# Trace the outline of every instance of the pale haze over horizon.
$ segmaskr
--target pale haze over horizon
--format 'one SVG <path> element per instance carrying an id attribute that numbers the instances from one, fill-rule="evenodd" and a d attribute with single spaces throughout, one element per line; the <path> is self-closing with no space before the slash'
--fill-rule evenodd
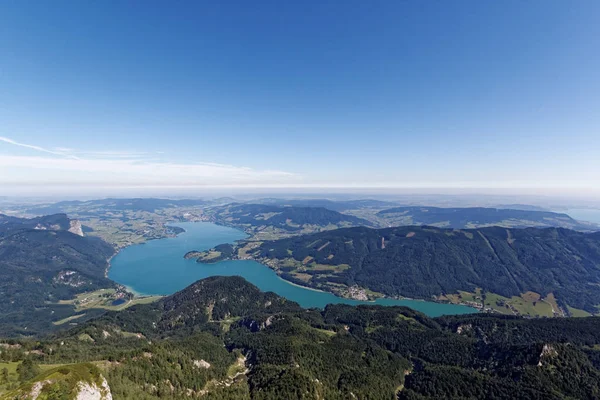
<path id="1" fill-rule="evenodd" d="M 90 2 L 72 1 L 0 3 L 0 195 L 19 194 L 98 192 L 205 189 L 292 190 L 382 190 L 578 196 L 600 197 L 600 1 L 527 1 L 480 2 L 475 0 L 450 2 L 406 1 L 368 2 L 270 2 L 206 4 L 199 2 Z"/>

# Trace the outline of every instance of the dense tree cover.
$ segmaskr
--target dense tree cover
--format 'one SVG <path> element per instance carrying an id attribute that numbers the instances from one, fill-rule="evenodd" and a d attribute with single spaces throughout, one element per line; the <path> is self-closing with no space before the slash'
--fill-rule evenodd
<path id="1" fill-rule="evenodd" d="M 342 305 L 328 306 L 325 312 L 326 318 L 346 323 L 352 333 L 360 337 L 373 340 L 387 349 L 412 360 L 413 368 L 405 383 L 405 387 L 400 397 L 406 399 L 433 398 L 562 398 L 569 396 L 576 398 L 596 398 L 600 393 L 600 372 L 594 362 L 600 352 L 592 349 L 593 343 L 598 343 L 600 339 L 597 329 L 600 324 L 600 318 L 531 320 L 517 317 L 504 317 L 485 315 L 441 317 L 426 325 L 428 317 L 418 319 L 413 315 L 401 311 L 402 318 L 392 318 L 394 314 L 399 315 L 395 308 L 373 307 L 353 307 Z M 432 329 L 423 329 L 427 325 Z"/>
<path id="2" fill-rule="evenodd" d="M 263 293 L 239 277 L 214 277 L 197 283 L 179 293 L 154 304 L 136 306 L 122 312 L 111 312 L 74 329 L 40 341 L 13 341 L 1 348 L 0 359 L 6 361 L 27 360 L 42 363 L 96 362 L 107 378 L 115 399 L 178 399 L 189 398 L 228 399 L 395 399 L 398 394 L 401 399 L 482 398 L 498 399 L 529 398 L 535 399 L 594 398 L 600 397 L 600 373 L 597 362 L 600 357 L 600 318 L 536 320 L 485 315 L 452 316 L 433 319 L 404 307 L 330 305 L 323 310 L 306 310 L 271 293 Z"/>
<path id="3" fill-rule="evenodd" d="M 380 211 L 376 214 L 387 221 L 392 225 L 435 225 L 449 228 L 462 229 L 495 225 L 515 228 L 536 227 L 560 227 L 587 231 L 594 230 L 594 226 L 576 221 L 567 214 L 536 210 L 509 209 L 487 208 L 482 207 L 448 208 L 412 206 L 410 207 L 396 207 Z"/>
<path id="4" fill-rule="evenodd" d="M 29 334 L 46 331 L 52 327 L 51 321 L 66 317 L 74 313 L 72 306 L 55 304 L 60 300 L 73 298 L 76 294 L 100 288 L 114 288 L 115 284 L 104 276 L 107 265 L 107 260 L 114 252 L 113 247 L 97 238 L 82 237 L 67 231 L 70 226 L 70 220 L 63 214 L 31 219 L 22 219 L 10 217 L 0 217 L 0 335 Z"/>
<path id="5" fill-rule="evenodd" d="M 302 271 L 313 275 L 312 283 L 321 278 L 351 285 L 356 284 L 388 295 L 427 298 L 460 290 L 473 292 L 477 287 L 508 297 L 530 291 L 545 295 L 552 292 L 561 304 L 596 312 L 596 305 L 600 304 L 600 233 L 585 233 L 559 228 L 545 228 L 509 229 L 497 227 L 483 228 L 475 230 L 456 230 L 427 227 L 403 227 L 382 229 L 348 228 L 265 242 L 256 250 L 255 257 L 284 260 L 291 257 L 300 262 L 310 256 L 317 264 L 334 265 L 347 264 L 351 268 L 338 270 L 333 276 L 326 270 Z"/>
<path id="6" fill-rule="evenodd" d="M 450 331 L 455 332 L 462 326 L 470 326 L 470 328 L 463 331 L 462 335 L 482 340 L 491 341 L 498 343 L 508 343 L 522 345 L 529 345 L 541 342 L 571 343 L 583 347 L 591 347 L 600 342 L 600 330 L 597 329 L 600 324 L 600 317 L 578 318 L 563 319 L 559 318 L 537 319 L 527 319 L 511 316 L 495 316 L 484 314 L 474 314 L 459 317 L 451 316 L 445 316 L 435 319 L 438 323 Z"/>
<path id="7" fill-rule="evenodd" d="M 206 212 L 211 214 L 214 221 L 220 223 L 228 225 L 260 227 L 265 226 L 277 228 L 292 232 L 302 230 L 304 226 L 310 226 L 327 227 L 331 225 L 348 226 L 372 226 L 371 222 L 354 216 L 342 214 L 336 211 L 321 207 L 309 207 L 291 206 L 287 207 L 259 204 L 234 204 L 224 206 L 216 207 Z"/>
<path id="8" fill-rule="evenodd" d="M 70 227 L 70 221 L 65 214 L 57 214 L 27 219 L 28 218 L 21 218 L 9 216 L 0 213 L 0 237 L 8 235 L 16 231 L 19 231 L 25 229 L 35 229 L 52 230 L 56 231 L 61 230 L 68 230 Z"/>
<path id="9" fill-rule="evenodd" d="M 33 378 L 38 375 L 41 371 L 39 366 L 32 361 L 31 359 L 27 358 L 17 367 L 17 371 L 20 381 L 24 382 Z"/>
<path id="10" fill-rule="evenodd" d="M 256 286 L 248 284 L 242 277 L 212 277 L 197 282 L 184 290 L 162 300 L 156 305 L 161 311 L 161 317 L 157 325 L 165 330 L 174 330 L 191 328 L 212 321 L 220 321 L 236 317 L 247 316 L 259 313 L 275 313 L 299 309 L 298 304 L 270 292 L 263 293 Z"/>

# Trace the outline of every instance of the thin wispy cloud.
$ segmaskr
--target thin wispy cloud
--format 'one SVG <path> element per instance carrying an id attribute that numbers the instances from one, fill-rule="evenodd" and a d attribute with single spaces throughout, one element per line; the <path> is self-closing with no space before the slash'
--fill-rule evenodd
<path id="1" fill-rule="evenodd" d="M 46 183 L 71 181 L 75 183 L 105 182 L 136 184 L 239 184 L 262 183 L 282 183 L 297 179 L 295 174 L 283 171 L 261 170 L 224 164 L 206 163 L 175 163 L 160 161 L 150 161 L 134 159 L 80 159 L 33 156 L 22 156 L 0 155 L 0 183 L 28 182 L 33 183 L 45 182 Z"/>
<path id="2" fill-rule="evenodd" d="M 0 141 L 8 144 L 54 155 L 77 160 L 88 158 L 120 158 L 124 159 L 131 158 L 137 158 L 152 157 L 158 154 L 163 154 L 163 152 L 158 152 L 152 153 L 140 151 L 113 150 L 97 151 L 82 150 L 66 147 L 58 147 L 48 148 L 36 145 L 24 143 L 17 141 L 7 137 L 0 136 Z"/>
<path id="3" fill-rule="evenodd" d="M 76 150 L 72 149 L 69 153 L 81 158 L 141 158 L 150 157 L 154 155 L 152 153 L 136 151 L 90 151 Z"/>
<path id="4" fill-rule="evenodd" d="M 9 144 L 42 152 L 56 155 L 74 159 L 77 159 L 77 157 L 71 154 L 62 151 L 49 149 L 39 146 L 29 144 L 21 143 L 6 137 L 0 136 L 0 141 Z"/>
<path id="5" fill-rule="evenodd" d="M 556 173 L 546 179 L 541 178 L 535 170 L 504 171 L 500 174 L 487 173 L 484 177 L 476 173 L 465 173 L 460 181 L 424 171 L 413 170 L 410 174 L 396 172 L 392 177 L 384 175 L 373 177 L 366 175 L 339 176 L 328 174 L 303 175 L 274 169 L 259 169 L 241 166 L 208 162 L 183 161 L 179 158 L 172 162 L 163 152 L 121 150 L 101 151 L 81 150 L 65 147 L 50 148 L 26 143 L 0 136 L 0 185 L 40 187 L 45 186 L 86 187 L 222 187 L 285 188 L 330 188 L 412 189 L 427 188 L 456 189 L 466 188 L 485 189 L 531 189 L 551 191 L 567 190 L 571 192 L 599 193 L 600 183 L 597 165 L 581 170 L 576 178 L 566 173 Z M 16 151 L 15 146 L 31 150 L 27 156 Z"/>
<path id="6" fill-rule="evenodd" d="M 35 145 L 26 144 L 4 137 L 0 137 L 1 142 L 53 155 L 58 157 L 35 155 L 18 155 L 4 152 L 0 154 L 0 184 L 28 184 L 32 185 L 69 183 L 73 185 L 90 184 L 137 185 L 235 185 L 258 184 L 281 184 L 298 180 L 298 175 L 284 171 L 268 170 L 259 170 L 241 166 L 213 163 L 193 162 L 187 163 L 165 161 L 162 153 L 133 151 L 88 151 L 62 147 L 50 149 Z"/>

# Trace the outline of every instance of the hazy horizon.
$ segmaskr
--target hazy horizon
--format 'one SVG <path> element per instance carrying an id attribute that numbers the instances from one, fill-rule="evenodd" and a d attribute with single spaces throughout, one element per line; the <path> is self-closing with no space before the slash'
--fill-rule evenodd
<path id="1" fill-rule="evenodd" d="M 230 198 L 232 202 L 249 202 L 271 198 L 284 199 L 325 199 L 335 201 L 372 199 L 395 202 L 400 205 L 409 205 L 444 207 L 498 207 L 513 205 L 537 206 L 549 210 L 559 211 L 571 208 L 581 208 L 600 209 L 600 199 L 593 196 L 548 195 L 517 193 L 489 192 L 458 190 L 446 192 L 438 189 L 404 190 L 381 189 L 376 191 L 371 189 L 358 190 L 354 188 L 343 190 L 320 189 L 302 190 L 278 189 L 227 189 L 219 188 L 205 189 L 172 190 L 145 188 L 138 188 L 118 191 L 96 188 L 92 191 L 73 191 L 67 187 L 68 192 L 37 191 L 17 194 L 3 193 L 0 197 L 0 213 L 2 213 L 2 202 L 7 204 L 30 203 L 53 203 L 61 201 L 84 201 L 116 198 L 208 199 Z"/>

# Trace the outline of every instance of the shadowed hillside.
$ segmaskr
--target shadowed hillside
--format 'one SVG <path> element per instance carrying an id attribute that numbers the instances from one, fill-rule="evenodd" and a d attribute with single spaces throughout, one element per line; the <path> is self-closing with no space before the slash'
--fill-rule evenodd
<path id="1" fill-rule="evenodd" d="M 306 310 L 272 293 L 263 293 L 240 277 L 213 277 L 195 283 L 182 291 L 153 304 L 135 306 L 122 312 L 112 312 L 60 335 L 35 342 L 21 341 L 1 343 L 0 364 L 20 373 L 8 373 L 8 385 L 17 387 L 2 399 L 29 392 L 37 384 L 46 393 L 67 393 L 79 390 L 82 381 L 97 391 L 111 392 L 115 399 L 183 399 L 187 398 L 230 399 L 425 399 L 458 398 L 533 399 L 595 398 L 600 395 L 600 318 L 526 320 L 521 318 L 479 315 L 432 318 L 404 307 L 330 305 L 323 310 Z"/>
<path id="2" fill-rule="evenodd" d="M 101 288 L 111 288 L 116 285 L 104 276 L 109 259 L 114 253 L 113 247 L 99 239 L 85 237 L 69 232 L 71 221 L 63 213 L 34 219 L 23 219 L 0 216 L 0 332 L 30 334 L 46 330 L 52 327 L 51 321 L 64 318 L 74 313 L 73 307 L 58 304 L 59 300 L 69 299 L 80 293 Z"/>
<path id="3" fill-rule="evenodd" d="M 404 227 L 380 229 L 358 227 L 331 231 L 263 243 L 253 251 L 254 257 L 271 264 L 289 274 L 300 272 L 310 277 L 303 283 L 310 286 L 327 288 L 334 284 L 356 285 L 389 295 L 425 298 L 464 291 L 473 292 L 478 288 L 510 298 L 529 291 L 545 296 L 552 292 L 563 307 L 569 306 L 597 313 L 596 305 L 600 305 L 600 233 L 588 234 L 559 228 L 537 229 L 508 229 L 495 227 L 472 230 L 453 230 L 428 227 Z"/>

